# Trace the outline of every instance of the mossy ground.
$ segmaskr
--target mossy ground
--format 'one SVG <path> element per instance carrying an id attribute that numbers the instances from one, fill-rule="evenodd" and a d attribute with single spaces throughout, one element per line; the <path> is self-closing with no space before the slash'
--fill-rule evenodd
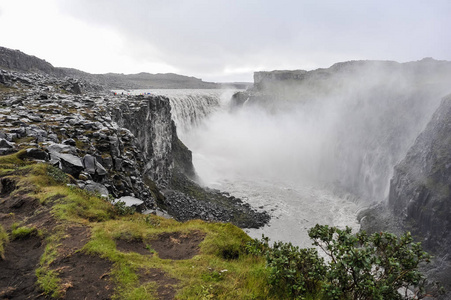
<path id="1" fill-rule="evenodd" d="M 137 214 L 120 216 L 109 202 L 77 188 L 67 186 L 65 181 L 47 165 L 24 160 L 22 152 L 11 155 L 0 157 L 0 172 L 2 180 L 7 178 L 8 182 L 14 182 L 14 189 L 3 193 L 0 204 L 15 197 L 25 197 L 34 201 L 39 205 L 31 215 L 21 215 L 19 210 L 12 213 L 9 223 L 14 222 L 14 226 L 0 227 L 0 254 L 8 240 L 35 235 L 42 239 L 44 249 L 38 266 L 35 271 L 37 288 L 49 298 L 65 298 L 71 289 L 75 289 L 77 282 L 66 277 L 64 261 L 76 259 L 78 254 L 98 257 L 109 262 L 112 268 L 98 281 L 106 279 L 110 288 L 109 296 L 114 299 L 176 299 L 272 299 L 266 279 L 267 271 L 264 258 L 246 254 L 244 246 L 250 239 L 242 230 L 232 224 L 218 223 L 210 223 L 197 220 L 182 223 L 152 215 Z M 204 237 L 198 246 L 196 255 L 186 259 L 162 259 L 157 251 L 152 248 L 152 242 L 164 233 L 170 235 L 175 233 L 188 236 L 193 232 Z M 116 243 L 118 239 L 142 241 L 149 253 L 125 252 L 119 251 Z M 67 233 L 75 227 L 88 234 L 75 235 Z M 79 247 L 67 246 L 68 241 L 76 243 Z M 73 241 L 80 236 L 86 237 L 84 241 Z M 175 238 L 171 243 L 176 247 L 178 242 Z M 42 216 L 46 213 L 46 222 L 42 221 Z M 157 272 L 160 276 L 156 279 L 152 279 Z"/>

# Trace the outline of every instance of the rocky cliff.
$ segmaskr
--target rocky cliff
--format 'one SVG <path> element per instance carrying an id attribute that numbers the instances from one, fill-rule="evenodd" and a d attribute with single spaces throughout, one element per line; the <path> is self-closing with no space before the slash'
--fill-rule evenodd
<path id="1" fill-rule="evenodd" d="M 173 131 L 174 124 L 171 120 L 171 108 L 167 98 L 159 96 L 149 97 L 151 98 L 137 97 L 141 101 L 132 103 L 126 100 L 118 106 L 111 109 L 113 120 L 121 127 L 128 128 L 134 135 L 142 153 L 145 164 L 144 174 L 161 186 L 167 186 L 171 176 L 171 170 L 173 166 L 172 151 L 172 145 L 173 139 L 177 139 L 176 134 L 173 138 L 174 129 Z M 192 170 L 193 168 L 191 161 L 189 161 L 190 166 Z"/>
<path id="2" fill-rule="evenodd" d="M 447 96 L 442 102 L 425 129 L 419 136 L 404 158 L 395 168 L 394 175 L 390 183 L 389 204 L 395 215 L 401 220 L 405 227 L 410 230 L 424 241 L 425 246 L 436 253 L 444 252 L 448 253 L 451 246 L 451 150 L 451 96 Z"/>
<path id="3" fill-rule="evenodd" d="M 285 84 L 291 81 L 293 82 L 302 80 L 307 71 L 303 70 L 275 70 L 273 71 L 266 71 L 254 72 L 254 88 L 258 90 L 266 89 L 281 83 Z"/>

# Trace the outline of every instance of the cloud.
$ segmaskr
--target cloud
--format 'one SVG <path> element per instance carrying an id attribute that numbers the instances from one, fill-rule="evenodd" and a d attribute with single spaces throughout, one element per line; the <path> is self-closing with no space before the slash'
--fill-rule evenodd
<path id="1" fill-rule="evenodd" d="M 174 72 L 201 77 L 207 80 L 219 80 L 223 77 L 231 78 L 236 75 L 238 80 L 252 80 L 252 72 L 243 73 L 243 70 L 296 69 L 309 69 L 329 66 L 336 62 L 353 59 L 383 59 L 403 61 L 416 60 L 426 56 L 451 60 L 451 36 L 447 30 L 450 26 L 451 2 L 437 0 L 432 4 L 417 0 L 386 1 L 367 1 L 349 0 L 345 2 L 305 0 L 301 1 L 287 0 L 272 1 L 266 0 L 250 0 L 246 1 L 230 0 L 173 0 L 169 1 L 147 0 L 73 0 L 57 1 L 49 0 L 40 2 L 39 9 L 48 21 L 54 20 L 54 27 L 67 28 L 61 35 L 67 39 L 67 35 L 76 37 L 73 46 L 79 50 L 71 52 L 66 44 L 67 62 L 74 62 L 76 54 L 84 55 L 78 61 L 85 61 L 84 68 L 89 62 L 95 70 L 95 59 L 88 60 L 90 50 L 104 66 L 96 68 L 102 71 L 107 67 L 106 58 L 114 59 L 110 64 L 111 71 L 117 72 L 120 66 L 124 72 Z M 61 36 L 53 36 L 56 30 L 43 28 L 40 35 L 48 44 L 41 43 L 37 48 L 48 47 L 48 51 L 53 53 L 51 48 L 63 48 L 58 44 Z M 34 31 L 33 27 L 42 27 L 37 16 L 26 21 L 22 31 Z M 34 1 L 16 0 L 25 8 Z M 11 37 L 17 29 L 10 25 Z M 17 20 L 21 12 L 15 11 Z M 57 65 L 61 65 L 62 55 L 59 59 Z M 16 40 L 16 44 L 24 43 Z"/>

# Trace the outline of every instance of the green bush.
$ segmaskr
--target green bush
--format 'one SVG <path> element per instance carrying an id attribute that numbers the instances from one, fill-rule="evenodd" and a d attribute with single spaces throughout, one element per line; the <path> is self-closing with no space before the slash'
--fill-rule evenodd
<path id="1" fill-rule="evenodd" d="M 419 264 L 423 262 L 429 262 L 430 256 L 422 250 L 420 243 L 414 243 L 411 234 L 408 232 L 399 237 L 393 234 L 385 232 L 376 233 L 369 236 L 364 232 L 353 235 L 349 226 L 344 231 L 334 227 L 317 225 L 309 231 L 309 235 L 314 241 L 314 245 L 319 246 L 330 259 L 327 268 L 324 290 L 331 299 L 340 299 L 344 298 L 355 299 L 406 299 L 406 295 L 401 295 L 398 291 L 413 288 L 417 299 L 421 298 L 424 293 L 425 278 L 418 269 Z"/>
<path id="2" fill-rule="evenodd" d="M 47 169 L 47 173 L 51 178 L 55 180 L 55 182 L 62 184 L 68 183 L 69 181 L 67 175 L 60 169 L 56 167 L 49 165 L 48 165 Z"/>
<path id="3" fill-rule="evenodd" d="M 124 201 L 118 200 L 113 204 L 117 214 L 122 216 L 127 215 L 133 215 L 136 211 L 135 207 L 131 206 L 126 206 L 126 204 Z"/>
<path id="4" fill-rule="evenodd" d="M 269 273 L 268 281 L 272 289 L 273 294 L 291 298 L 297 298 L 303 295 L 310 294 L 318 294 L 321 289 L 321 283 L 325 275 L 325 269 L 324 260 L 318 256 L 316 249 L 302 249 L 289 243 L 279 242 L 275 242 L 273 246 L 269 246 L 269 239 L 263 236 L 262 241 L 254 240 L 248 243 L 246 248 L 248 253 L 258 256 L 265 256 Z"/>
<path id="5" fill-rule="evenodd" d="M 267 266 L 270 270 L 268 280 L 272 290 L 277 295 L 292 298 L 302 298 L 308 295 L 316 295 L 324 299 L 408 299 L 407 290 L 413 291 L 415 299 L 420 299 L 424 297 L 425 278 L 418 269 L 419 265 L 424 262 L 429 262 L 430 256 L 422 250 L 420 243 L 414 243 L 411 234 L 407 233 L 399 237 L 386 232 L 376 233 L 368 236 L 364 231 L 353 235 L 350 227 L 343 230 L 325 225 L 317 225 L 309 230 L 309 236 L 314 240 L 313 244 L 321 249 L 327 257 L 326 261 L 319 257 L 316 249 L 300 249 L 289 243 L 277 242 L 270 246 L 268 238 L 263 237 L 261 241 L 255 240 L 247 244 L 248 253 L 260 256 L 266 256 Z M 403 296 L 400 291 L 405 292 Z"/>

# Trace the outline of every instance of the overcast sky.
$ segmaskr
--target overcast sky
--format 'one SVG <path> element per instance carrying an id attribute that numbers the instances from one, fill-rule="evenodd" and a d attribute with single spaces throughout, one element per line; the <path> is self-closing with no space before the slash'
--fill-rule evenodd
<path id="1" fill-rule="evenodd" d="M 260 70 L 289 69 L 304 69 L 309 70 L 329 66 L 337 62 L 364 59 L 393 60 L 401 62 L 418 60 L 427 57 L 444 60 L 451 60 L 451 0 L 379 0 L 375 1 L 351 0 L 189 0 L 0 0 L 0 46 L 16 49 L 44 59 L 58 67 L 71 67 L 92 73 L 137 73 L 141 72 L 158 73 L 175 73 L 198 77 L 208 81 L 252 81 L 252 72 Z"/>

